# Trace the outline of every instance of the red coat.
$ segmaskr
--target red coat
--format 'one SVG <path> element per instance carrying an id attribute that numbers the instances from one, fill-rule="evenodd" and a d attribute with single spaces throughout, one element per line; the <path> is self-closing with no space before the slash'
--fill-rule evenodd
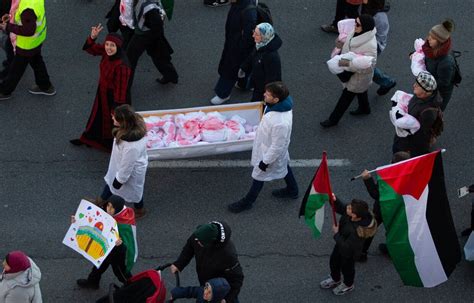
<path id="1" fill-rule="evenodd" d="M 111 113 L 116 106 L 126 103 L 130 105 L 129 94 L 129 82 L 132 72 L 125 57 L 121 57 L 120 53 L 110 57 L 106 54 L 105 49 L 103 44 L 96 44 L 94 40 L 88 37 L 84 45 L 83 50 L 94 56 L 101 56 L 99 83 L 96 95 L 89 119 L 85 130 L 80 139 L 84 143 L 93 147 L 108 151 L 110 151 L 112 146 L 113 140 L 112 132 L 113 124 L 111 117 Z"/>

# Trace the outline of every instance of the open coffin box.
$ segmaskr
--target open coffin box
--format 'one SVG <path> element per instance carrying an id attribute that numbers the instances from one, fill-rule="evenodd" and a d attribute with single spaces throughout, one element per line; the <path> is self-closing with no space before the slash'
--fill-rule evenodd
<path id="1" fill-rule="evenodd" d="M 202 144 L 174 147 L 169 147 L 151 148 L 147 149 L 149 160 L 164 160 L 190 158 L 230 153 L 251 150 L 253 143 L 253 139 L 240 139 L 242 140 L 215 142 Z M 246 120 L 248 124 L 255 126 L 259 124 L 263 114 L 263 103 L 257 102 L 250 103 L 230 104 L 226 105 L 210 106 L 166 110 L 146 111 L 137 112 L 145 118 L 153 116 L 160 117 L 166 115 L 186 114 L 187 113 L 200 111 L 205 113 L 217 111 L 228 119 L 235 115 L 238 115 Z"/>

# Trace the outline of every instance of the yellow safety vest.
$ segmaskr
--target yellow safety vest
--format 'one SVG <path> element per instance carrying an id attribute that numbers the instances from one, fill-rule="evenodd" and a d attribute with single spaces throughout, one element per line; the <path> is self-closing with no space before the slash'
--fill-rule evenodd
<path id="1" fill-rule="evenodd" d="M 45 13 L 44 0 L 20 0 L 19 6 L 16 12 L 14 20 L 16 25 L 22 25 L 21 20 L 21 15 L 24 10 L 28 9 L 32 9 L 37 17 L 36 24 L 36 28 L 35 32 L 33 36 L 25 36 L 17 35 L 16 46 L 22 49 L 28 50 L 33 49 L 39 46 L 45 41 L 47 29 Z"/>

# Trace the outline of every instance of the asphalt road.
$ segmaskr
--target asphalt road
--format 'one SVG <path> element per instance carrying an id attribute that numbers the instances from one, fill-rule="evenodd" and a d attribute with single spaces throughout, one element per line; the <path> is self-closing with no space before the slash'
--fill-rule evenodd
<path id="1" fill-rule="evenodd" d="M 43 53 L 52 80 L 59 93 L 54 97 L 30 96 L 26 90 L 34 81 L 32 70 L 26 73 L 11 100 L 0 102 L 0 256 L 18 248 L 26 252 L 39 264 L 43 274 L 41 285 L 45 302 L 92 302 L 107 290 L 106 285 L 115 279 L 110 271 L 103 277 L 101 291 L 86 291 L 76 288 L 75 279 L 86 277 L 92 265 L 61 243 L 70 219 L 82 197 L 99 195 L 110 156 L 99 151 L 71 146 L 68 140 L 79 136 L 87 120 L 96 90 L 99 60 L 80 50 L 93 25 L 102 21 L 113 0 L 47 0 L 48 36 Z M 215 219 L 226 220 L 233 228 L 233 239 L 238 249 L 246 277 L 240 298 L 242 302 L 332 302 L 338 300 L 331 292 L 321 290 L 318 284 L 329 272 L 329 255 L 333 247 L 328 212 L 323 236 L 315 241 L 302 220 L 297 217 L 300 201 L 276 201 L 271 198 L 271 189 L 284 185 L 282 180 L 267 184 L 253 209 L 238 215 L 228 213 L 225 206 L 243 196 L 250 185 L 251 168 L 219 168 L 175 169 L 156 168 L 148 170 L 144 201 L 151 213 L 138 223 L 139 258 L 135 273 L 174 260 L 189 235 L 198 224 Z M 366 168 L 374 168 L 389 161 L 394 130 L 388 119 L 389 96 L 375 97 L 376 86 L 369 90 L 372 115 L 361 118 L 345 115 L 337 127 L 327 130 L 320 127 L 319 122 L 327 118 L 340 94 L 340 83 L 325 67 L 336 36 L 321 32 L 318 25 L 331 21 L 336 1 L 294 0 L 266 0 L 272 10 L 276 29 L 284 42 L 280 53 L 283 64 L 283 76 L 295 101 L 293 134 L 290 152 L 293 159 L 320 159 L 322 150 L 327 150 L 330 159 L 349 159 L 350 165 L 330 168 L 333 189 L 339 197 L 370 199 L 360 181 L 350 182 L 349 178 Z M 456 90 L 445 114 L 445 130 L 438 143 L 448 151 L 444 154 L 446 181 L 453 215 L 458 233 L 469 224 L 470 200 L 456 198 L 456 188 L 473 183 L 473 146 L 472 92 L 474 63 L 472 55 L 474 31 L 470 19 L 474 10 L 474 0 L 393 1 L 390 13 L 391 28 L 388 47 L 378 60 L 378 66 L 398 80 L 397 89 L 410 91 L 413 80 L 409 67 L 408 55 L 416 38 L 425 36 L 431 27 L 449 16 L 456 21 L 457 29 L 453 36 L 454 49 L 462 51 L 461 64 L 463 83 Z M 166 25 L 166 33 L 175 51 L 173 60 L 180 75 L 179 85 L 160 86 L 154 81 L 158 74 L 147 55 L 141 57 L 133 89 L 133 105 L 138 110 L 156 110 L 207 105 L 217 78 L 217 66 L 223 43 L 223 30 L 227 7 L 212 9 L 203 6 L 201 0 L 177 0 L 174 19 Z M 367 264 L 356 264 L 356 290 L 343 300 L 358 302 L 473 302 L 474 266 L 463 260 L 447 282 L 433 289 L 421 289 L 404 286 L 389 259 L 381 255 L 375 247 L 385 239 L 381 230 L 374 241 Z M 316 168 L 294 168 L 297 180 L 303 192 Z M 191 264 L 182 274 L 183 285 L 191 285 L 197 282 L 194 269 Z M 215 158 L 245 160 L 250 158 L 249 151 Z M 250 99 L 250 94 L 234 92 L 231 102 L 241 102 Z M 166 272 L 167 285 L 172 285 L 172 277 Z"/>

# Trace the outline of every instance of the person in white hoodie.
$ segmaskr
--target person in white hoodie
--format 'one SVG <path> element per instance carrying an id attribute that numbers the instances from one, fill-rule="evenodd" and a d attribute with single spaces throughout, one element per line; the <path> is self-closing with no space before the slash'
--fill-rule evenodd
<path id="1" fill-rule="evenodd" d="M 254 166 L 252 174 L 253 183 L 250 189 L 246 196 L 238 201 L 228 205 L 229 212 L 238 213 L 250 209 L 257 198 L 265 182 L 284 178 L 287 187 L 272 191 L 272 195 L 278 198 L 298 199 L 298 187 L 292 171 L 289 165 L 289 154 L 288 149 L 290 141 L 292 128 L 292 114 L 293 102 L 292 98 L 289 94 L 288 89 L 282 81 L 268 83 L 265 87 L 264 98 L 266 105 L 262 119 L 258 127 L 252 150 L 251 163 Z"/>
<path id="2" fill-rule="evenodd" d="M 339 66 L 346 66 L 349 70 L 337 75 L 342 82 L 344 88 L 336 106 L 328 119 L 324 121 L 320 122 L 321 126 L 326 127 L 336 126 L 339 121 L 354 99 L 357 96 L 359 106 L 356 110 L 349 112 L 353 115 L 365 115 L 370 114 L 370 106 L 368 100 L 368 88 L 372 82 L 377 54 L 377 47 L 375 22 L 372 16 L 365 14 L 355 19 L 355 28 L 353 32 L 349 33 L 345 43 L 341 46 L 336 41 L 336 47 L 342 47 L 342 54 L 353 52 L 359 55 L 374 57 L 372 66 L 365 69 L 358 69 L 353 65 L 351 61 L 340 59 Z"/>
<path id="3" fill-rule="evenodd" d="M 3 271 L 0 277 L 0 303 L 42 303 L 42 297 L 39 283 L 41 279 L 41 273 L 39 267 L 25 254 L 20 251 L 11 251 L 5 258 L 3 262 Z"/>
<path id="4" fill-rule="evenodd" d="M 104 179 L 106 183 L 101 198 L 104 202 L 113 195 L 119 196 L 129 203 L 134 203 L 135 213 L 135 218 L 143 217 L 145 213 L 143 198 L 143 194 L 146 172 L 148 164 L 148 158 L 146 150 L 146 127 L 143 118 L 133 110 L 131 106 L 125 104 L 115 108 L 112 118 L 115 127 L 113 131 L 114 139 L 111 156 L 107 173 Z"/>

